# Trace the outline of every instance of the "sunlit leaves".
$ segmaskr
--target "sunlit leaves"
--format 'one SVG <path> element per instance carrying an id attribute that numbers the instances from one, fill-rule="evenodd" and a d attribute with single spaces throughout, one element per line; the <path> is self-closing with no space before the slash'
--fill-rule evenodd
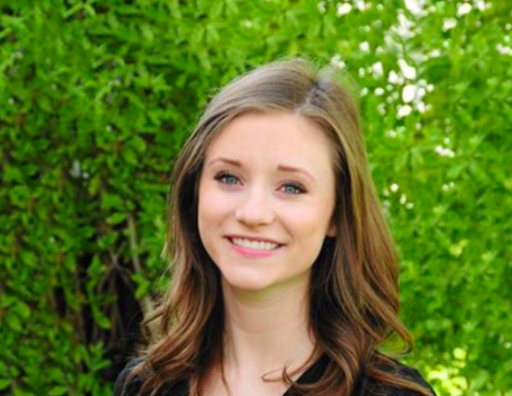
<path id="1" fill-rule="evenodd" d="M 401 289 L 404 320 L 417 338 L 416 352 L 410 359 L 432 382 L 440 394 L 494 395 L 511 389 L 511 293 L 512 179 L 508 157 L 512 149 L 511 7 L 508 1 L 438 1 L 424 0 L 346 1 L 138 0 L 129 2 L 44 0 L 36 2 L 9 2 L 2 6 L 0 26 L 0 391 L 16 394 L 111 394 L 112 372 L 108 378 L 106 350 L 111 347 L 126 348 L 117 332 L 123 324 L 117 298 L 123 290 L 140 301 L 166 286 L 168 281 L 160 255 L 163 246 L 168 175 L 173 157 L 190 132 L 195 120 L 216 89 L 243 71 L 277 58 L 305 55 L 320 65 L 330 64 L 349 73 L 357 81 L 372 173 L 402 257 Z"/>

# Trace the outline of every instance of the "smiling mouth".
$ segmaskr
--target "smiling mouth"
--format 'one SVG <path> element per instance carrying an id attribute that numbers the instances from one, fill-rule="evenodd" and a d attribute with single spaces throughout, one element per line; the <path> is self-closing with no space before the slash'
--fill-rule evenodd
<path id="1" fill-rule="evenodd" d="M 281 244 L 266 242 L 250 241 L 246 239 L 241 238 L 237 238 L 227 237 L 231 244 L 242 248 L 263 251 L 271 251 L 276 250 L 285 245 Z"/>

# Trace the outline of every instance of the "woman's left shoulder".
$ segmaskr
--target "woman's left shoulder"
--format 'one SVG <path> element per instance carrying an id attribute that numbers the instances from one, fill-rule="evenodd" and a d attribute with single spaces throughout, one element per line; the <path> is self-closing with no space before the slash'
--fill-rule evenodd
<path id="1" fill-rule="evenodd" d="M 420 371 L 415 368 L 406 365 L 396 360 L 394 360 L 399 374 L 403 377 L 424 387 L 424 388 L 432 393 L 432 395 L 436 395 L 434 390 L 428 382 L 424 378 Z M 400 396 L 416 396 L 418 393 L 407 390 L 401 389 L 396 389 L 393 395 Z"/>
<path id="2" fill-rule="evenodd" d="M 432 396 L 437 396 L 431 385 L 427 382 L 418 369 L 409 366 L 394 359 L 390 359 L 392 366 L 388 366 L 384 370 L 389 372 L 392 371 L 398 376 L 411 382 L 418 384 L 427 391 L 431 393 Z M 420 396 L 421 394 L 412 390 L 388 385 L 384 386 L 382 384 L 378 384 L 374 381 L 367 378 L 367 386 L 365 390 L 361 395 L 364 396 L 373 396 L 374 394 L 392 396 Z"/>

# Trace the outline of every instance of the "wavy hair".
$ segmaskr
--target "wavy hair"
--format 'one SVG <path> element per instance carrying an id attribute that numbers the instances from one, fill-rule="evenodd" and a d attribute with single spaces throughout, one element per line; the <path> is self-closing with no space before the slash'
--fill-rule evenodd
<path id="1" fill-rule="evenodd" d="M 282 378 L 298 395 L 332 396 L 337 395 L 350 396 L 362 371 L 375 383 L 411 390 L 429 396 L 428 390 L 400 375 L 394 368 L 393 360 L 377 350 L 390 337 L 401 339 L 408 350 L 412 347 L 412 339 L 399 319 L 398 270 L 396 252 L 368 170 L 365 145 L 358 108 L 346 83 L 342 83 L 332 68 L 318 69 L 303 58 L 273 62 L 242 75 L 223 88 L 210 102 L 178 156 L 174 165 L 169 198 L 168 232 L 164 251 L 171 263 L 172 284 L 156 309 L 145 321 L 146 328 L 151 328 L 151 339 L 139 364 L 130 372 L 128 379 L 141 378 L 140 394 L 156 394 L 165 384 L 196 381 L 198 396 L 204 394 L 205 385 L 214 369 L 222 364 L 224 343 L 224 310 L 219 271 L 203 246 L 198 232 L 198 186 L 207 149 L 212 141 L 233 118 L 248 112 L 284 111 L 297 113 L 314 121 L 328 137 L 333 149 L 333 166 L 336 178 L 336 198 L 334 217 L 337 235 L 326 238 L 319 255 L 313 264 L 309 287 L 310 327 L 316 339 L 316 351 L 327 357 L 328 363 L 319 380 L 312 384 L 293 384 L 285 369 Z"/>

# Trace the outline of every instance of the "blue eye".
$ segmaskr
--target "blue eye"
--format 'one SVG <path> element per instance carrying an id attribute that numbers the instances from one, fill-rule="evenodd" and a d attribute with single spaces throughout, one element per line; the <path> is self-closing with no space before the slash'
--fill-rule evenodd
<path id="1" fill-rule="evenodd" d="M 289 182 L 282 186 L 286 188 L 290 187 L 294 190 L 291 190 L 296 192 L 292 192 L 292 195 L 296 195 L 305 193 L 306 191 L 304 187 L 301 184 L 293 182 Z"/>
<path id="2" fill-rule="evenodd" d="M 239 180 L 237 176 L 230 172 L 224 171 L 219 171 L 214 177 L 215 180 L 221 183 L 229 186 L 237 184 Z M 287 195 L 296 195 L 303 194 L 307 191 L 301 183 L 295 182 L 290 181 L 285 183 L 282 187 Z"/>
<path id="3" fill-rule="evenodd" d="M 231 185 L 235 183 L 226 182 L 228 180 L 235 181 L 235 182 L 239 179 L 236 176 L 231 173 L 223 171 L 221 172 L 219 172 L 214 178 L 214 179 L 223 183 L 224 184 Z"/>

